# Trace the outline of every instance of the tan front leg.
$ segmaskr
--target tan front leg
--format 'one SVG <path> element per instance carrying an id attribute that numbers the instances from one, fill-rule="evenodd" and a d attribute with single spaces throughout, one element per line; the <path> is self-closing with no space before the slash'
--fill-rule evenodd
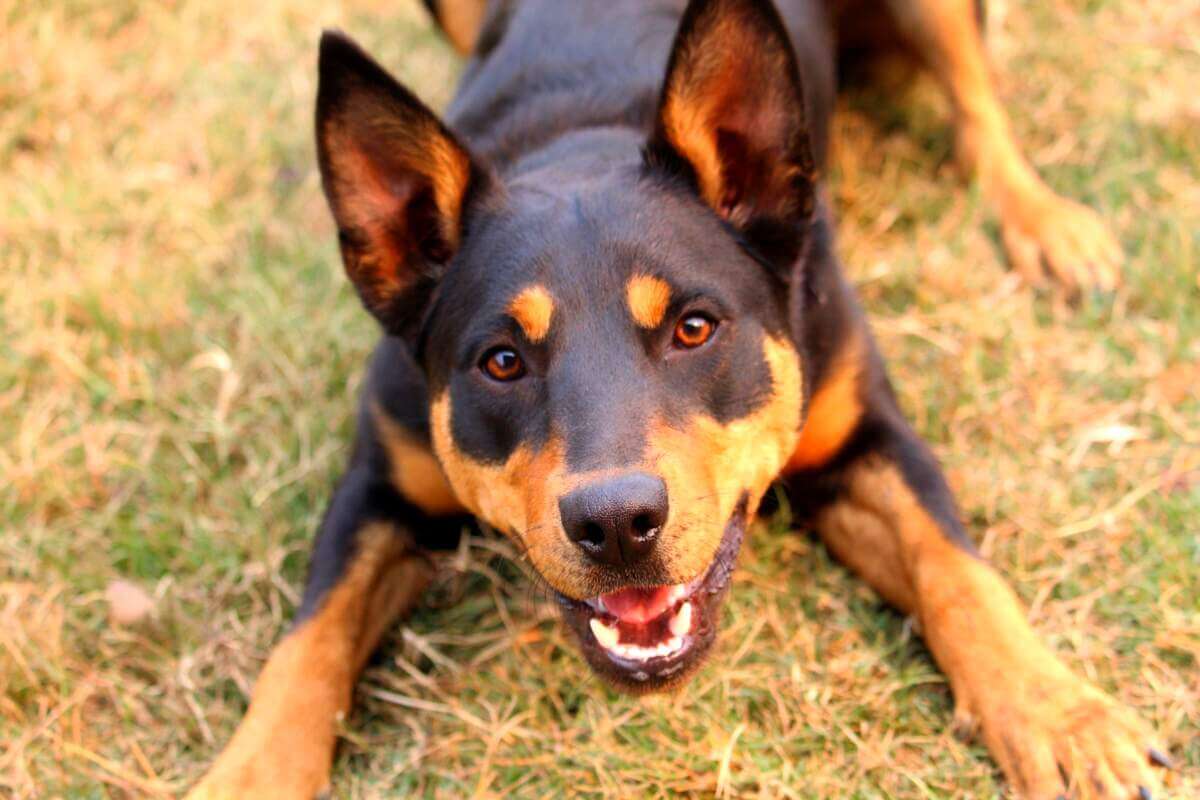
<path id="1" fill-rule="evenodd" d="M 426 3 L 435 19 L 451 43 L 460 54 L 468 55 L 473 51 L 487 14 L 487 0 L 434 0 Z"/>
<path id="2" fill-rule="evenodd" d="M 1149 764 L 1157 752 L 1153 736 L 1142 722 L 1092 684 L 1072 673 L 1039 639 L 1026 620 L 1021 603 L 997 572 L 963 545 L 952 540 L 930 507 L 949 508 L 940 488 L 928 482 L 920 499 L 893 463 L 880 456 L 868 456 L 845 472 L 843 495 L 817 515 L 817 528 L 833 553 L 875 587 L 886 599 L 915 616 L 932 654 L 948 678 L 955 697 L 957 724 L 978 733 L 1015 788 L 1026 798 L 1054 800 L 1070 789 L 1078 798 L 1139 798 L 1140 787 L 1152 792 L 1159 783 Z"/>
<path id="3" fill-rule="evenodd" d="M 1118 284 L 1123 256 L 1119 243 L 1103 220 L 1094 211 L 1054 193 L 1024 159 L 995 90 L 987 63 L 974 0 L 886 0 L 905 37 L 914 44 L 951 99 L 956 111 L 957 138 L 960 163 L 968 174 L 977 174 L 986 194 L 999 213 L 1005 247 L 1014 266 L 1032 283 L 1042 283 L 1046 269 L 1071 290 L 1094 286 L 1108 290 Z"/>
<path id="4" fill-rule="evenodd" d="M 248 712 L 228 745 L 198 786 L 187 795 L 190 800 L 213 800 L 231 798 L 283 798 L 309 800 L 328 788 L 338 723 L 349 710 L 356 677 L 391 621 L 413 607 L 428 582 L 432 570 L 426 558 L 412 549 L 408 536 L 389 525 L 378 523 L 365 526 L 357 533 L 355 554 L 338 583 L 331 589 L 315 614 L 302 622 L 277 645 L 258 678 Z"/>

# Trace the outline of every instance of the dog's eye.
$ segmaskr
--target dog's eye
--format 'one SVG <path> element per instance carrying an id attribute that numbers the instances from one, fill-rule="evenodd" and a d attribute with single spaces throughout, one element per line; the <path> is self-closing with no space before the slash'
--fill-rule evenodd
<path id="1" fill-rule="evenodd" d="M 525 367 L 521 358 L 513 349 L 506 347 L 497 347 L 489 351 L 482 359 L 481 368 L 493 379 L 504 382 L 516 380 L 525 374 Z"/>
<path id="2" fill-rule="evenodd" d="M 674 332 L 674 345 L 680 348 L 689 349 L 696 348 L 704 344 L 711 338 L 717 327 L 717 323 L 705 314 L 693 313 L 681 319 L 676 325 Z"/>

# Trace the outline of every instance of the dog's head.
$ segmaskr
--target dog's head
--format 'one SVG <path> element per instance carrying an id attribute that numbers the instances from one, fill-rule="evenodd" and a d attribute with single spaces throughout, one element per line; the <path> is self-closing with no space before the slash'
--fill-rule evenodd
<path id="1" fill-rule="evenodd" d="M 322 43 L 316 132 L 324 186 L 337 222 L 346 269 L 365 303 L 391 334 L 408 339 L 428 378 L 433 445 L 446 476 L 464 506 L 517 541 L 560 602 L 590 664 L 617 684 L 632 690 L 662 688 L 689 673 L 713 641 L 718 608 L 748 519 L 795 447 L 802 410 L 801 361 L 791 341 L 788 310 L 793 268 L 802 258 L 813 213 L 815 177 L 796 64 L 781 22 L 768 1 L 696 0 L 686 11 L 671 54 L 652 132 L 608 129 L 568 134 L 500 174 L 474 156 L 433 114 L 344 37 L 327 34 Z"/>

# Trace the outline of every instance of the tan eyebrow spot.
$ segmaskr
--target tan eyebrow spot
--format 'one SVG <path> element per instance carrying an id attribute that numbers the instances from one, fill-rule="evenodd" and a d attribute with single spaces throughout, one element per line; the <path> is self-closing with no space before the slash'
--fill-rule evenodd
<path id="1" fill-rule="evenodd" d="M 554 310 L 554 301 L 545 287 L 539 284 L 534 284 L 524 289 L 512 299 L 507 308 L 508 314 L 516 321 L 530 341 L 536 343 L 544 339 L 549 330 Z"/>
<path id="2" fill-rule="evenodd" d="M 671 292 L 669 285 L 662 279 L 646 275 L 635 275 L 629 281 L 626 288 L 627 303 L 634 320 L 639 326 L 649 329 L 655 328 L 661 323 L 670 300 Z"/>

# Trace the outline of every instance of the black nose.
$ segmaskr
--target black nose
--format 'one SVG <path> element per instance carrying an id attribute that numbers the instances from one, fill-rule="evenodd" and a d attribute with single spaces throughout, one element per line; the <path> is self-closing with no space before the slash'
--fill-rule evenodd
<path id="1" fill-rule="evenodd" d="M 567 536 L 592 559 L 600 563 L 616 566 L 633 563 L 646 557 L 651 551 L 668 514 L 668 498 L 665 484 L 660 478 L 644 473 L 629 473 L 617 477 L 600 480 L 580 487 L 559 499 L 560 514 Z"/>

